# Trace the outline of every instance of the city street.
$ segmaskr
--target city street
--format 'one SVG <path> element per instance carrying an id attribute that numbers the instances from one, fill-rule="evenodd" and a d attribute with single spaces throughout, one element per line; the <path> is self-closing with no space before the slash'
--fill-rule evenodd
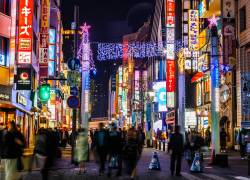
<path id="1" fill-rule="evenodd" d="M 212 167 L 208 165 L 209 160 L 205 157 L 204 169 L 204 173 L 190 173 L 187 164 L 183 159 L 182 177 L 171 177 L 169 170 L 169 156 L 166 152 L 156 151 L 158 153 L 161 167 L 161 171 L 148 170 L 149 163 L 154 149 L 145 148 L 142 156 L 138 164 L 137 168 L 138 174 L 137 179 L 144 180 L 153 180 L 172 179 L 195 180 L 238 180 L 246 180 L 250 178 L 250 176 L 247 176 L 247 160 L 240 160 L 240 157 L 234 153 L 234 154 L 229 157 L 229 168 Z M 94 163 L 94 159 L 87 163 L 87 170 L 86 174 L 78 174 L 77 168 L 70 164 L 69 154 L 64 154 L 63 159 L 58 160 L 55 167 L 52 168 L 49 174 L 49 179 L 52 180 L 100 180 L 108 179 L 106 175 L 102 176 L 98 176 L 98 166 Z M 40 180 L 41 178 L 38 170 L 34 170 L 30 173 L 22 172 L 24 180 Z M 129 176 L 124 175 L 118 178 L 113 175 L 112 179 L 129 179 Z"/>
<path id="2" fill-rule="evenodd" d="M 19 180 L 19 173 L 23 180 L 47 180 L 47 169 L 49 169 L 49 180 L 70 180 L 121 179 L 159 180 L 172 179 L 195 180 L 250 180 L 250 0 L 0 0 L 0 180 Z M 118 172 L 119 177 L 111 176 L 107 171 L 108 165 Z M 151 170 L 159 159 L 161 170 Z M 111 161 L 104 166 L 107 153 Z M 98 152 L 100 168 L 94 157 Z M 79 173 L 79 168 L 71 162 L 79 165 L 85 173 Z M 121 157 L 126 160 L 124 164 L 121 169 Z M 173 166 L 176 162 L 175 173 Z M 182 168 L 180 165 L 182 155 Z M 172 154 L 167 154 L 166 149 Z"/>

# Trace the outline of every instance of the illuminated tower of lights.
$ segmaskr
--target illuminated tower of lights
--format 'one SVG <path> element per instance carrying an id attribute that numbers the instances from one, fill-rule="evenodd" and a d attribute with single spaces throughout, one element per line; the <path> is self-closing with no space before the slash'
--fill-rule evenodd
<path id="1" fill-rule="evenodd" d="M 213 155 L 218 154 L 220 150 L 219 121 L 219 112 L 220 108 L 219 95 L 220 75 L 219 68 L 219 62 L 218 55 L 219 57 L 218 50 L 218 37 L 217 22 L 219 18 L 215 17 L 215 15 L 213 15 L 213 17 L 208 21 L 210 22 L 209 27 L 211 31 L 211 60 L 210 58 L 211 63 L 210 67 L 211 71 L 211 102 L 212 126 L 212 153 Z"/>
<path id="2" fill-rule="evenodd" d="M 94 67 L 94 62 L 92 57 L 92 53 L 89 40 L 89 32 L 90 26 L 85 23 L 81 26 L 80 25 L 81 31 L 81 43 L 77 54 L 77 58 L 79 58 L 81 62 L 82 85 L 81 98 L 81 125 L 82 127 L 87 129 L 88 127 L 88 120 L 90 115 L 89 110 L 89 78 L 90 72 L 91 70 L 95 70 Z"/>

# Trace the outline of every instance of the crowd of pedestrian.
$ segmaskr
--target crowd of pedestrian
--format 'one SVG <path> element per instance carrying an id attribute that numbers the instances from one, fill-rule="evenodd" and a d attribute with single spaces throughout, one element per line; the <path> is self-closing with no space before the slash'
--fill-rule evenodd
<path id="1" fill-rule="evenodd" d="M 117 177 L 122 175 L 122 168 L 125 164 L 126 173 L 130 175 L 131 179 L 134 179 L 136 176 L 136 169 L 137 163 L 140 158 L 143 148 L 145 139 L 145 135 L 142 128 L 134 129 L 136 128 L 132 127 L 127 130 L 118 129 L 116 124 L 112 123 L 110 128 L 104 128 L 104 123 L 99 123 L 99 129 L 92 134 L 91 132 L 90 134 L 92 141 L 91 148 L 94 154 L 96 154 L 97 161 L 99 164 L 99 176 L 104 175 L 106 170 L 105 165 L 108 165 L 107 170 L 107 176 L 110 177 L 112 176 L 112 172 L 115 168 Z"/>

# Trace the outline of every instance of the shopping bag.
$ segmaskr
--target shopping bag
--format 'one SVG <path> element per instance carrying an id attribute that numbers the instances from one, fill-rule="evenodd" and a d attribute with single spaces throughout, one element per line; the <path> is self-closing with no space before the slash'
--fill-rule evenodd
<path id="1" fill-rule="evenodd" d="M 192 159 L 191 155 L 191 151 L 190 150 L 186 150 L 185 152 L 184 150 L 184 156 L 185 160 L 191 160 Z"/>
<path id="2" fill-rule="evenodd" d="M 118 168 L 118 157 L 116 156 L 112 156 L 109 163 L 109 168 L 116 169 Z"/>

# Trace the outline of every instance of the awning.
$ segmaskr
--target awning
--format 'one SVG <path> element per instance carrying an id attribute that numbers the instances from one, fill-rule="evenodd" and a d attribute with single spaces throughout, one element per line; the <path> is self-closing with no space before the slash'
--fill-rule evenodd
<path id="1" fill-rule="evenodd" d="M 15 108 L 24 112 L 30 115 L 32 115 L 32 112 L 29 111 L 24 108 L 23 108 L 19 106 L 14 103 L 7 101 L 0 100 L 0 109 L 2 107 L 3 108 L 12 109 L 10 108 Z"/>
<path id="2" fill-rule="evenodd" d="M 204 76 L 204 73 L 200 72 L 198 72 L 192 77 L 191 82 L 192 83 L 194 83 L 195 82 Z"/>

